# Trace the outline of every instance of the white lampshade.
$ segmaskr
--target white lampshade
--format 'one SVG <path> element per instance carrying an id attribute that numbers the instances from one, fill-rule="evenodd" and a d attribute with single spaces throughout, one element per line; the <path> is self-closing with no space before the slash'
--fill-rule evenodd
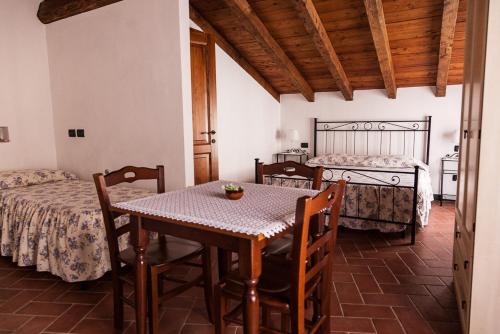
<path id="1" fill-rule="evenodd" d="M 298 130 L 294 129 L 290 129 L 289 131 L 288 129 L 286 136 L 289 141 L 299 141 L 299 134 Z"/>

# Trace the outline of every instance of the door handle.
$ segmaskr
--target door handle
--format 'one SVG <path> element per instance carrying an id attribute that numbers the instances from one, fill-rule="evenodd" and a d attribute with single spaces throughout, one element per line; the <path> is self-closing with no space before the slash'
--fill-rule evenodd
<path id="1" fill-rule="evenodd" d="M 201 132 L 201 134 L 215 135 L 216 133 L 216 131 L 214 130 L 210 130 L 212 131 L 205 132 Z"/>
<path id="2" fill-rule="evenodd" d="M 464 137 L 462 138 L 467 139 L 468 131 L 469 130 L 464 130 Z"/>

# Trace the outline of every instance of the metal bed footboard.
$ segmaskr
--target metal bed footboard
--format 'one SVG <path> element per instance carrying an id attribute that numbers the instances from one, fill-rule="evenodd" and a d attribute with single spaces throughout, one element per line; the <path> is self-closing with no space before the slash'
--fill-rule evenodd
<path id="1" fill-rule="evenodd" d="M 359 204 L 360 192 L 359 187 L 356 188 L 357 209 L 356 215 L 348 214 L 346 199 L 344 201 L 340 217 L 345 218 L 406 226 L 410 228 L 411 238 L 411 245 L 415 244 L 416 237 L 417 223 L 418 188 L 419 174 L 420 168 L 416 165 L 414 168 L 398 169 L 399 170 L 381 169 L 347 168 L 336 167 L 324 168 L 323 179 L 323 183 L 325 187 L 332 183 L 342 179 L 347 181 L 348 185 L 375 187 L 378 198 L 377 211 L 375 215 L 363 216 L 360 212 Z M 398 208 L 395 202 L 395 193 L 397 189 L 408 189 L 412 192 L 411 205 L 412 205 L 410 221 L 404 221 L 396 219 Z M 309 185 L 303 183 L 312 182 L 312 180 L 299 177 L 293 177 L 282 175 L 272 175 L 266 176 L 265 181 L 271 184 L 284 185 L 299 187 L 305 187 Z M 390 219 L 381 218 L 380 212 L 381 208 L 380 204 L 382 188 L 387 189 L 392 189 L 392 205 Z M 361 182 L 353 181 L 353 178 L 359 178 L 361 177 L 366 178 L 368 182 Z M 403 175 L 407 178 L 406 183 L 401 185 L 401 179 Z M 375 177 L 369 173 L 383 174 L 381 176 Z M 255 159 L 256 167 L 260 159 Z M 334 177 L 340 175 L 340 177 Z"/>

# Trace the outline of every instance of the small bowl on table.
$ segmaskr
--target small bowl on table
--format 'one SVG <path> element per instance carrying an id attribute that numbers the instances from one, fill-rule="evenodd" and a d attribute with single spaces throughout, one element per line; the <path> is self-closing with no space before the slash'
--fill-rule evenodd
<path id="1" fill-rule="evenodd" d="M 232 184 L 228 184 L 228 185 L 223 186 L 224 191 L 225 189 L 225 194 L 228 199 L 233 200 L 237 200 L 241 199 L 244 194 L 244 189 L 240 186 L 236 186 Z"/>

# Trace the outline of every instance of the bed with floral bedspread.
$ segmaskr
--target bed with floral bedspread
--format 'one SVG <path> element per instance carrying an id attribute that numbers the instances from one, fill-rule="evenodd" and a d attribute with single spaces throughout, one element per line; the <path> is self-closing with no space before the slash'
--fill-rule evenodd
<path id="1" fill-rule="evenodd" d="M 433 196 L 429 167 L 417 159 L 410 157 L 394 155 L 358 155 L 330 154 L 316 157 L 307 161 L 306 166 L 324 166 L 323 181 L 323 188 L 331 182 L 341 179 L 348 181 L 344 198 L 339 224 L 346 227 L 355 229 L 368 230 L 376 229 L 382 232 L 401 232 L 408 226 L 381 222 L 380 220 L 409 223 L 412 221 L 415 165 L 419 167 L 416 212 L 416 222 L 421 226 L 427 225 Z M 276 185 L 300 187 L 309 187 L 308 182 L 278 177 L 274 177 L 269 181 Z M 349 217 L 357 217 L 363 219 L 349 218 Z"/>
<path id="2" fill-rule="evenodd" d="M 0 172 L 0 255 L 9 256 L 20 266 L 36 266 L 36 270 L 49 272 L 69 282 L 87 281 L 101 277 L 111 269 L 104 223 L 94 183 L 80 180 L 73 174 L 58 170 L 24 170 Z M 151 195 L 153 191 L 123 186 L 110 187 L 110 195 L 112 202 L 126 201 Z M 116 224 L 125 224 L 127 217 L 122 217 Z M 124 237 L 120 242 L 121 247 L 126 246 L 127 241 Z"/>

